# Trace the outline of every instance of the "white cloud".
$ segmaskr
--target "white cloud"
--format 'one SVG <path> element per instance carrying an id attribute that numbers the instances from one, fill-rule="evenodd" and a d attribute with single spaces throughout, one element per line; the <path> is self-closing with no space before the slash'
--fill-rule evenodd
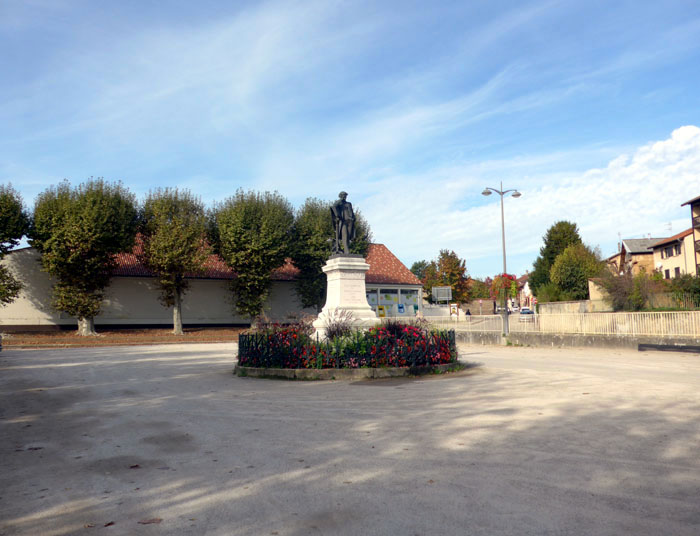
<path id="1" fill-rule="evenodd" d="M 525 264 L 512 268 L 520 272 L 531 265 L 538 253 L 542 238 L 548 227 L 558 220 L 569 220 L 578 224 L 584 241 L 593 245 L 600 245 L 604 254 L 612 253 L 620 233 L 623 237 L 668 236 L 667 223 L 672 222 L 673 234 L 690 226 L 688 209 L 679 205 L 700 193 L 700 127 L 684 126 L 674 131 L 668 139 L 647 144 L 630 153 L 617 156 L 605 167 L 578 173 L 563 174 L 543 186 L 538 180 L 524 180 L 504 184 L 505 189 L 517 187 L 524 195 L 517 200 L 506 196 L 505 205 L 508 255 L 530 258 Z M 475 271 L 486 275 L 500 271 L 501 230 L 499 198 L 493 195 L 482 205 L 462 210 L 458 207 L 473 205 L 484 186 L 499 186 L 481 175 L 478 168 L 454 167 L 421 176 L 395 176 L 383 184 L 378 194 L 367 198 L 362 205 L 379 241 L 384 241 L 406 261 L 435 258 L 441 248 L 453 249 L 468 261 L 468 266 L 481 266 Z"/>

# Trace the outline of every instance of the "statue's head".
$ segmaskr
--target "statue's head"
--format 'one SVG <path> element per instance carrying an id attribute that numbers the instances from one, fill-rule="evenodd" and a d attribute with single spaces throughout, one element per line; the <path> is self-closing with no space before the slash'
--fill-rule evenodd
<path id="1" fill-rule="evenodd" d="M 346 199 L 348 194 L 344 191 L 341 191 L 339 194 L 339 199 L 340 197 L 343 201 L 344 200 Z"/>

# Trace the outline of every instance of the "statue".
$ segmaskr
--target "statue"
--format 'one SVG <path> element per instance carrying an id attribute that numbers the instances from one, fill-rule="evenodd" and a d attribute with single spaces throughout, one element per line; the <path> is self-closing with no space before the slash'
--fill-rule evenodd
<path id="1" fill-rule="evenodd" d="M 330 208 L 332 221 L 335 229 L 335 240 L 333 250 L 334 254 L 344 253 L 345 255 L 349 255 L 349 244 L 355 237 L 355 217 L 351 203 L 346 201 L 347 193 L 341 190 L 339 197 Z"/>

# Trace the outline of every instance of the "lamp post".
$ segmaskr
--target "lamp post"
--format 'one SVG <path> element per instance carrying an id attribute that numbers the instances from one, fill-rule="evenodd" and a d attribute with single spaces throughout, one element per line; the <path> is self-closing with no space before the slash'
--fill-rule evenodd
<path id="1" fill-rule="evenodd" d="M 506 194 L 512 192 L 511 196 L 518 199 L 522 194 L 515 189 L 503 190 L 502 181 L 500 184 L 500 189 L 497 189 L 488 187 L 483 190 L 482 195 L 489 196 L 493 192 L 499 194 L 501 198 L 501 212 L 502 234 L 503 267 L 503 274 L 507 274 L 506 267 L 506 249 L 505 234 L 504 211 L 504 204 L 503 199 Z M 504 334 L 508 335 L 509 331 L 508 316 L 508 309 L 506 303 L 506 293 L 504 288 L 504 293 L 502 306 L 503 324 Z"/>

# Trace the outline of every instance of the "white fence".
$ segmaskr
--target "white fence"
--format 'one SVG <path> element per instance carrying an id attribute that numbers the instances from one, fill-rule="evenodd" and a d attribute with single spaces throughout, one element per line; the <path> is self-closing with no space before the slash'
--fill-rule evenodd
<path id="1" fill-rule="evenodd" d="M 509 317 L 509 330 L 514 333 L 528 332 L 595 335 L 659 336 L 676 337 L 700 337 L 700 311 L 674 311 L 670 312 L 607 313 L 593 313 L 528 315 L 527 317 L 514 314 Z M 473 316 L 461 316 L 457 319 L 448 317 L 441 318 L 431 317 L 425 318 L 431 326 L 470 332 L 503 332 L 502 317 L 498 315 Z"/>
<path id="2" fill-rule="evenodd" d="M 530 332 L 599 335 L 660 336 L 675 336 L 686 337 L 700 336 L 700 311 L 676 311 L 670 312 L 610 313 L 591 313 L 538 315 L 530 322 L 509 321 L 510 332 Z"/>
<path id="3" fill-rule="evenodd" d="M 502 321 L 502 317 L 495 315 L 486 315 L 482 316 L 474 315 L 462 315 L 458 318 L 448 317 L 425 317 L 431 326 L 443 329 L 454 329 L 455 331 L 494 332 L 503 332 Z"/>

